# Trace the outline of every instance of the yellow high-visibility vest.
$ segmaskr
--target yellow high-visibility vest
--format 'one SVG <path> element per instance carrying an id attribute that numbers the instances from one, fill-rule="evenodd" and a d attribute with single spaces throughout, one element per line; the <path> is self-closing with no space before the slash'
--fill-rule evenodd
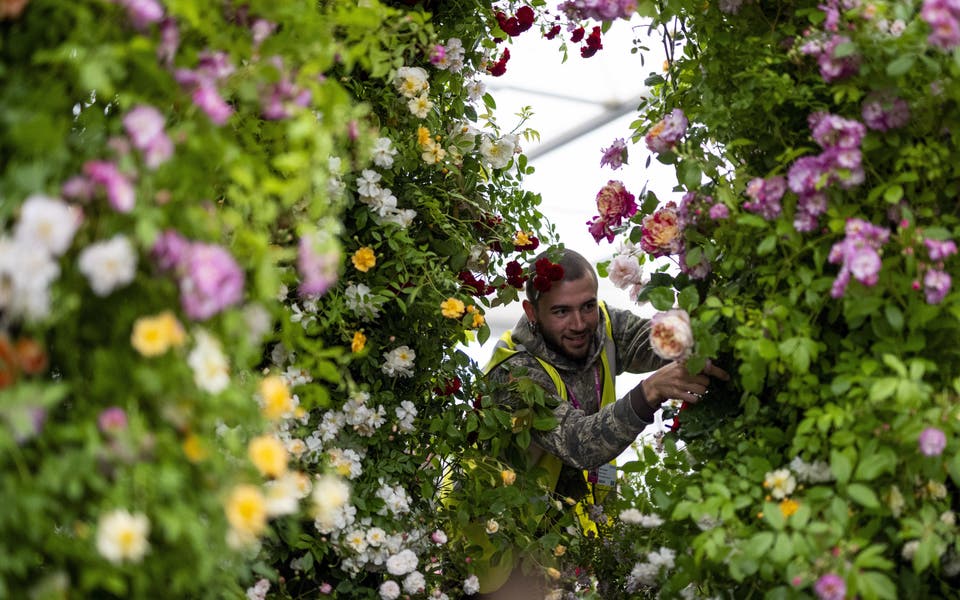
<path id="1" fill-rule="evenodd" d="M 513 550 L 508 550 L 497 565 L 491 565 L 489 560 L 494 550 L 481 523 L 463 532 L 471 542 L 484 548 L 484 555 L 474 564 L 479 581 L 481 593 L 489 593 L 497 590 L 507 581 L 516 563 Z M 605 304 L 600 301 L 599 306 L 605 320 L 605 333 L 604 348 L 601 354 L 601 363 L 603 372 L 600 409 L 616 401 L 616 393 L 611 366 L 614 349 L 611 322 Z M 588 517 L 588 506 L 605 498 L 612 488 L 596 483 L 590 483 L 588 470 L 583 472 L 591 497 L 580 500 L 574 507 L 584 535 L 598 535 L 596 524 Z M 546 473 L 538 481 L 549 491 L 555 491 L 563 463 L 558 457 L 545 452 L 535 464 Z M 492 357 L 484 369 L 485 375 L 518 352 L 509 329 L 500 339 Z M 569 400 L 567 388 L 555 367 L 539 357 L 535 357 L 556 387 L 557 393 L 564 402 Z"/>

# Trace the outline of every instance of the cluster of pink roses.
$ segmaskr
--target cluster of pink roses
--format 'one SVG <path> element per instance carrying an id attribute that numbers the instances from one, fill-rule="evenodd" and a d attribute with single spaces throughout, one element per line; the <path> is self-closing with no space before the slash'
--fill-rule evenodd
<path id="1" fill-rule="evenodd" d="M 567 0 L 558 4 L 558 10 L 566 14 L 569 19 L 574 20 L 594 19 L 600 21 L 611 21 L 618 18 L 629 19 L 636 9 L 637 0 Z"/>
<path id="2" fill-rule="evenodd" d="M 921 17 L 931 28 L 931 32 L 928 38 L 928 43 L 945 51 L 951 51 L 960 45 L 960 5 L 950 0 L 924 0 L 920 13 Z"/>
<path id="3" fill-rule="evenodd" d="M 184 238 L 177 231 L 167 230 L 157 239 L 152 251 L 155 262 L 162 271 L 172 272 L 178 281 L 183 309 L 190 318 L 197 320 L 205 320 L 225 309 L 240 302 L 242 298 L 244 285 L 244 273 L 228 251 L 217 245 L 191 241 Z"/>
<path id="4" fill-rule="evenodd" d="M 860 219 L 848 219 L 845 229 L 845 238 L 835 244 L 831 249 L 828 259 L 830 263 L 842 265 L 831 289 L 831 297 L 838 298 L 843 296 L 852 275 L 859 282 L 867 286 L 871 286 L 877 283 L 882 263 L 880 251 L 889 238 L 889 230 Z"/>
<path id="5" fill-rule="evenodd" d="M 951 240 L 936 240 L 927 238 L 924 242 L 929 258 L 933 265 L 928 265 L 921 263 L 920 268 L 924 272 L 923 287 L 927 304 L 939 304 L 950 290 L 952 283 L 952 277 L 944 270 L 944 261 L 949 257 L 957 253 L 956 244 Z M 913 286 L 919 288 L 918 283 Z"/>
<path id="6" fill-rule="evenodd" d="M 801 157 L 790 167 L 787 178 L 789 189 L 799 197 L 793 224 L 798 231 L 805 232 L 814 230 L 817 226 L 819 216 L 826 211 L 826 197 L 822 189 L 834 182 L 846 190 L 864 182 L 865 175 L 862 165 L 862 155 L 860 147 L 866 129 L 862 123 L 831 114 L 818 112 L 810 115 L 808 119 L 814 140 L 824 149 L 820 155 Z"/>
<path id="7" fill-rule="evenodd" d="M 619 227 L 624 219 L 628 219 L 636 213 L 637 209 L 634 195 L 628 192 L 621 181 L 610 180 L 598 193 L 596 199 L 597 206 L 600 214 L 587 223 L 590 233 L 598 244 L 604 237 L 611 243 L 615 237 L 614 228 Z"/>

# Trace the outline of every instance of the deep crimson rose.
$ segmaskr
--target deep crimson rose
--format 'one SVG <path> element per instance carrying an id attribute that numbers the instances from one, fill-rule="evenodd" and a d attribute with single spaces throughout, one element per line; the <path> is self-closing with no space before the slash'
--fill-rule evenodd
<path id="1" fill-rule="evenodd" d="M 510 52 L 508 48 L 504 48 L 503 52 L 499 60 L 491 66 L 488 67 L 488 71 L 491 76 L 502 76 L 506 70 L 506 64 L 510 57 Z"/>
<path id="2" fill-rule="evenodd" d="M 588 58 L 594 55 L 598 50 L 602 49 L 601 34 L 600 27 L 594 27 L 591 32 L 586 41 L 586 46 L 581 47 L 581 56 L 584 58 Z"/>
<path id="3" fill-rule="evenodd" d="M 560 25 L 554 25 L 548 32 L 544 33 L 544 37 L 549 40 L 553 39 L 560 33 L 561 29 Z"/>
<path id="4" fill-rule="evenodd" d="M 533 24 L 535 15 L 533 10 L 528 6 L 524 6 L 517 10 L 516 17 L 520 28 L 520 32 L 528 30 Z"/>
<path id="5" fill-rule="evenodd" d="M 563 268 L 560 264 L 552 263 L 548 258 L 544 257 L 537 260 L 534 266 L 536 275 L 533 280 L 533 284 L 536 289 L 541 292 L 546 292 L 550 290 L 554 281 L 562 281 L 564 274 Z"/>
<path id="6" fill-rule="evenodd" d="M 518 261 L 510 261 L 506 266 L 507 283 L 516 288 L 522 288 L 528 277 L 524 273 L 522 268 Z"/>
<path id="7" fill-rule="evenodd" d="M 572 32 L 571 38 L 571 42 L 576 43 L 580 42 L 583 38 L 585 34 L 585 31 L 583 27 L 580 27 Z"/>
<path id="8" fill-rule="evenodd" d="M 501 29 L 506 33 L 512 37 L 520 34 L 522 31 L 520 23 L 516 17 L 508 17 L 501 11 L 499 11 L 494 15 Z"/>

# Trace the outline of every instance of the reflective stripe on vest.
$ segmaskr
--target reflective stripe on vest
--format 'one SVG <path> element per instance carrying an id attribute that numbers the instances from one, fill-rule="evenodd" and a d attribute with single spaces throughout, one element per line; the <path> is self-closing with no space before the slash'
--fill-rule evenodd
<path id="1" fill-rule="evenodd" d="M 616 401 L 616 393 L 611 366 L 613 347 L 612 326 L 608 312 L 604 303 L 600 301 L 599 306 L 605 320 L 605 331 L 604 346 L 601 356 L 603 375 L 600 409 Z M 544 469 L 545 474 L 539 481 L 551 492 L 555 491 L 563 463 L 558 457 L 545 452 L 537 462 L 537 467 Z M 484 369 L 484 374 L 488 373 L 508 359 L 520 352 L 512 339 L 512 333 L 508 330 L 500 339 L 492 357 Z M 568 400 L 568 391 L 557 369 L 546 361 L 538 357 L 534 357 L 550 378 L 563 402 Z M 598 533 L 595 523 L 587 516 L 587 505 L 591 503 L 585 498 L 575 506 L 584 534 Z M 584 477 L 594 503 L 599 503 L 611 489 L 607 486 L 589 482 L 589 471 L 584 471 Z M 609 464 L 616 465 L 615 459 Z"/>

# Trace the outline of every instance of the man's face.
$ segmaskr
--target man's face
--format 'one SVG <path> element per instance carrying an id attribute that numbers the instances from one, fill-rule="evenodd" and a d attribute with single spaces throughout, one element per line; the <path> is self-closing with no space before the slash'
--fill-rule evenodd
<path id="1" fill-rule="evenodd" d="M 597 282 L 589 274 L 576 280 L 555 282 L 549 291 L 541 294 L 535 307 L 528 302 L 523 303 L 529 319 L 537 323 L 547 345 L 555 351 L 573 360 L 583 360 L 588 356 L 596 329 L 599 322 L 599 313 L 597 295 Z"/>

